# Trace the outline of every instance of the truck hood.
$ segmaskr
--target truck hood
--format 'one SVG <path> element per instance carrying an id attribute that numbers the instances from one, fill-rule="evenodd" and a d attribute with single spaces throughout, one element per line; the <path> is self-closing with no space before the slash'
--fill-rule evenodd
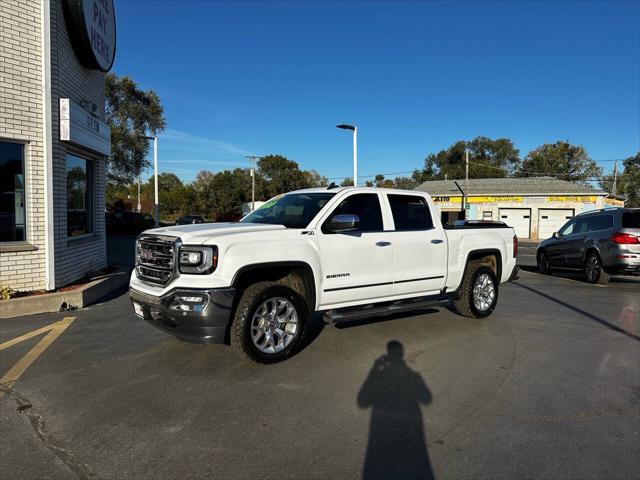
<path id="1" fill-rule="evenodd" d="M 286 227 L 279 225 L 252 223 L 206 223 L 202 224 L 193 224 L 158 228 L 147 230 L 142 234 L 154 234 L 175 237 L 179 237 L 184 244 L 203 244 L 211 239 L 234 234 L 263 232 L 278 230 L 286 230 Z"/>

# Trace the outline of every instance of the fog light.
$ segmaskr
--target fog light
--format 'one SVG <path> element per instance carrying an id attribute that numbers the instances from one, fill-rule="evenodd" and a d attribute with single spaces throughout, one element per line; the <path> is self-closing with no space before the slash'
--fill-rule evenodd
<path id="1" fill-rule="evenodd" d="M 181 300 L 185 302 L 192 303 L 200 303 L 203 301 L 203 297 L 199 296 L 181 296 L 180 299 Z"/>

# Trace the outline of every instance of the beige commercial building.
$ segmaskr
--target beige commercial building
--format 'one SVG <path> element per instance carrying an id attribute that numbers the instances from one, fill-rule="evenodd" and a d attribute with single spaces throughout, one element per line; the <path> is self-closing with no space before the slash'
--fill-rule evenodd
<path id="1" fill-rule="evenodd" d="M 105 104 L 104 77 L 112 65 L 115 52 L 115 17 L 112 0 L 0 0 L 0 286 L 20 290 L 56 289 L 106 266 L 106 250 L 104 216 L 104 197 L 106 160 L 110 152 L 110 133 L 105 121 Z"/>
<path id="2" fill-rule="evenodd" d="M 568 220 L 581 213 L 609 206 L 624 206 L 623 198 L 584 185 L 548 177 L 534 178 L 502 178 L 470 179 L 468 187 L 468 205 L 465 218 L 473 220 L 498 220 L 506 223 L 514 228 L 519 239 L 547 239 Z M 450 223 L 462 217 L 463 203 L 463 195 L 454 180 L 426 181 L 417 188 L 430 193 L 441 213 L 443 222 Z M 458 185 L 464 190 L 465 180 L 457 180 Z"/>

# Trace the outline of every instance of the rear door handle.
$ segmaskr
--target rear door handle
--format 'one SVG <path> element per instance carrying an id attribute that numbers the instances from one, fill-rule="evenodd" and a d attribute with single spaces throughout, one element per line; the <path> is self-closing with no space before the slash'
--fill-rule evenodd
<path id="1" fill-rule="evenodd" d="M 391 242 L 385 241 L 378 241 L 377 243 L 376 241 L 376 246 L 381 247 L 390 246 L 391 244 Z"/>
<path id="2" fill-rule="evenodd" d="M 441 239 L 432 239 L 431 242 L 433 244 L 439 244 L 443 243 L 443 240 Z"/>

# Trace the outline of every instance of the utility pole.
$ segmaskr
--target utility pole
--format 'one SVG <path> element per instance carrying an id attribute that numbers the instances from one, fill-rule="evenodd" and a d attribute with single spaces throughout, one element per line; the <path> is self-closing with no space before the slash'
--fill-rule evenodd
<path id="1" fill-rule="evenodd" d="M 250 155 L 245 157 L 251 161 L 251 168 L 252 190 L 252 202 L 251 211 L 255 210 L 255 161 L 261 157 L 257 156 Z"/>
<path id="2" fill-rule="evenodd" d="M 140 213 L 141 211 L 141 201 L 140 197 L 141 193 L 141 179 L 140 174 L 138 178 L 137 199 L 137 212 Z"/>
<path id="3" fill-rule="evenodd" d="M 617 186 L 617 160 L 615 160 L 614 165 L 614 174 L 612 190 L 611 194 L 616 194 Z"/>

